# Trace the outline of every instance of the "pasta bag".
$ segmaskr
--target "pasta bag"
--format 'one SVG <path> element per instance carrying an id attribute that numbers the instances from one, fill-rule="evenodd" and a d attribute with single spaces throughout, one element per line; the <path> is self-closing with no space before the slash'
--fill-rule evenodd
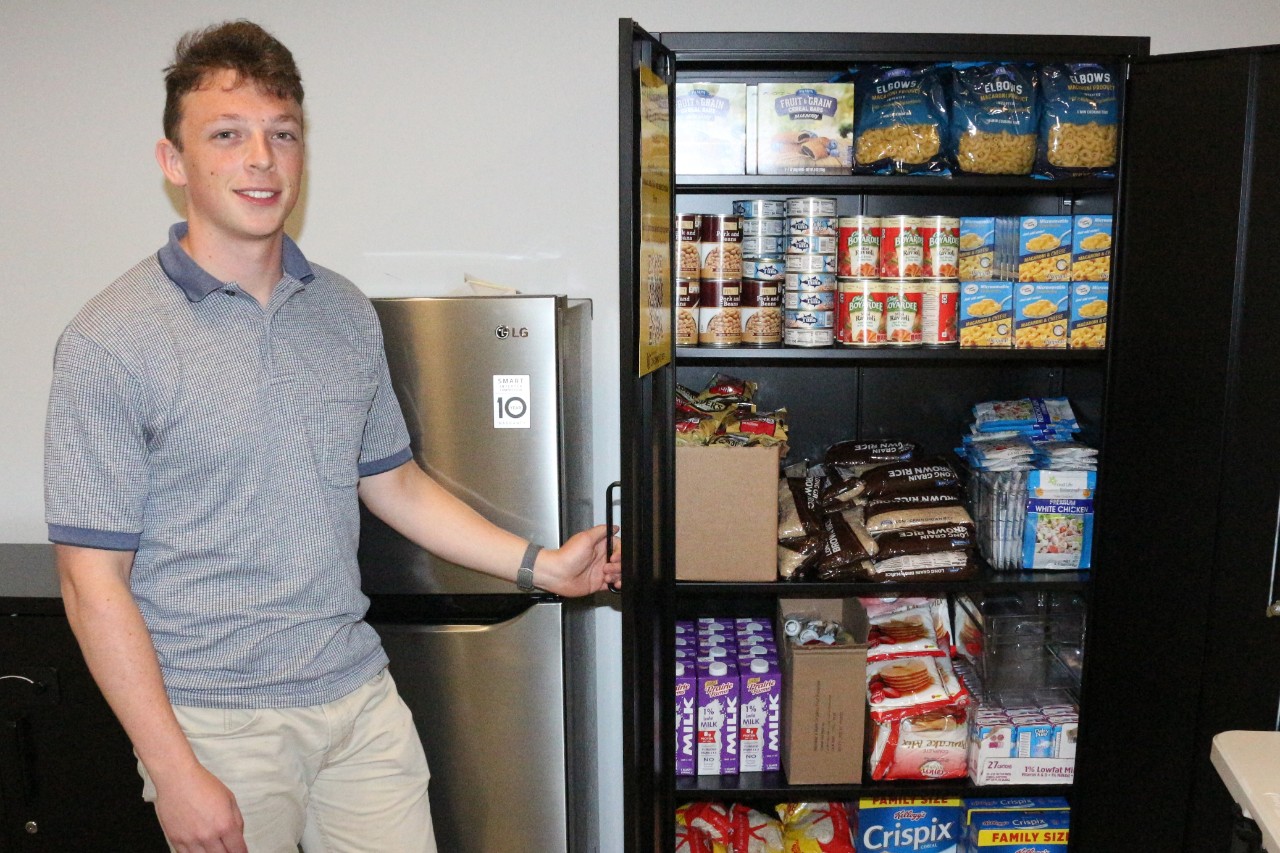
<path id="1" fill-rule="evenodd" d="M 1097 63 L 1058 63 L 1041 65 L 1038 77 L 1042 105 L 1034 175 L 1043 178 L 1060 178 L 1082 176 L 1114 177 L 1118 153 L 1120 96 L 1122 79 L 1115 68 Z"/>
<path id="2" fill-rule="evenodd" d="M 1037 94 L 1035 68 L 1028 63 L 994 62 L 990 63 L 963 63 L 953 66 L 950 90 L 950 150 L 958 172 L 977 174 L 1030 175 L 1035 155 Z"/>

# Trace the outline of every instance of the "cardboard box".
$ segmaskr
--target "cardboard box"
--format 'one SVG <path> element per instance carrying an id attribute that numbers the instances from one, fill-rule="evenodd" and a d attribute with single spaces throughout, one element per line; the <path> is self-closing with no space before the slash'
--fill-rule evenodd
<path id="1" fill-rule="evenodd" d="M 818 174 L 849 175 L 852 169 L 853 83 L 810 83 L 785 82 L 757 84 L 756 133 L 758 146 L 756 164 L 759 174 Z"/>
<path id="2" fill-rule="evenodd" d="M 746 85 L 742 83 L 676 83 L 676 171 L 681 174 L 744 174 L 746 161 Z"/>
<path id="3" fill-rule="evenodd" d="M 782 640 L 782 766 L 789 784 L 849 784 L 861 782 L 864 759 L 863 747 L 866 713 L 866 655 L 869 621 L 865 610 L 856 598 L 828 598 L 820 599 L 779 599 L 779 629 L 787 614 L 803 613 L 840 623 L 855 642 L 841 646 L 797 646 L 788 639 Z"/>
<path id="4" fill-rule="evenodd" d="M 780 447 L 681 446 L 676 448 L 676 579 L 700 581 L 767 582 L 777 580 L 777 518 Z"/>

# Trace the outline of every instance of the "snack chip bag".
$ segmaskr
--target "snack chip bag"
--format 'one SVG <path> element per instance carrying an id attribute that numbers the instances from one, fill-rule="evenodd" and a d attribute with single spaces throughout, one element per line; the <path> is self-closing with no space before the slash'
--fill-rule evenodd
<path id="1" fill-rule="evenodd" d="M 856 853 L 852 838 L 849 818 L 844 806 L 839 803 L 790 803 L 779 805 L 776 810 L 782 822 L 784 850 L 788 853 Z"/>

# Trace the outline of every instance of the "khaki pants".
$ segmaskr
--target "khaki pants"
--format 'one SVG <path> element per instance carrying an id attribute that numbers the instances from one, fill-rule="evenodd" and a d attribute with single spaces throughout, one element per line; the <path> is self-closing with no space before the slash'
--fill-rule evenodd
<path id="1" fill-rule="evenodd" d="M 427 793 L 429 774 L 421 744 L 409 711 L 397 693 L 391 675 L 385 670 L 350 694 L 328 704 L 306 708 L 240 710 L 175 707 L 177 717 L 200 762 L 233 791 L 245 823 L 245 837 L 250 853 L 296 853 L 299 844 L 306 853 L 436 853 Z M 154 803 L 156 789 L 140 762 L 144 799 Z"/>

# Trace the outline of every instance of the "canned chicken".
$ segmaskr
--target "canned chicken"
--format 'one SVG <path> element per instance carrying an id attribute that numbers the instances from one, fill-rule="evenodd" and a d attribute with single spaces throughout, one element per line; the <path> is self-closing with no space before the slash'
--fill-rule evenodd
<path id="1" fill-rule="evenodd" d="M 781 289 L 780 281 L 743 281 L 741 298 L 742 345 L 752 347 L 765 347 L 778 346 L 782 339 L 782 312 L 780 307 Z"/>
<path id="2" fill-rule="evenodd" d="M 740 308 L 742 284 L 740 280 L 704 280 L 700 281 L 700 294 L 698 322 L 698 342 L 700 346 L 713 347 L 728 347 L 737 346 L 741 343 L 742 325 Z"/>
<path id="3" fill-rule="evenodd" d="M 676 284 L 677 301 L 676 320 L 676 346 L 696 346 L 698 342 L 698 315 L 700 303 L 700 285 L 697 279 L 677 279 Z"/>
<path id="4" fill-rule="evenodd" d="M 772 218 L 783 218 L 786 214 L 786 205 L 783 200 L 775 199 L 745 199 L 732 201 L 732 210 L 734 215 L 757 218 L 763 217 Z"/>
<path id="5" fill-rule="evenodd" d="M 885 307 L 884 312 L 884 343 L 891 346 L 919 346 L 922 342 L 922 311 L 923 291 L 921 282 L 893 281 L 879 281 L 875 291 L 882 296 Z"/>
<path id="6" fill-rule="evenodd" d="M 879 275 L 879 266 L 881 231 L 881 221 L 879 217 L 859 215 L 850 217 L 841 217 L 838 221 L 838 274 L 847 277 L 873 278 Z"/>
<path id="7" fill-rule="evenodd" d="M 958 309 L 960 298 L 958 282 L 927 282 L 923 284 L 921 313 L 922 317 L 922 343 L 927 346 L 943 346 L 958 345 Z"/>
<path id="8" fill-rule="evenodd" d="M 945 216 L 928 216 L 920 218 L 920 233 L 923 251 L 922 274 L 926 278 L 958 280 L 959 270 L 959 219 Z"/>
<path id="9" fill-rule="evenodd" d="M 923 271 L 923 246 L 919 229 L 919 220 L 916 216 L 887 216 L 882 219 L 880 250 L 880 264 L 879 277 L 886 279 L 905 279 L 920 278 Z"/>
<path id="10" fill-rule="evenodd" d="M 677 262 L 677 278 L 696 278 L 700 276 L 699 231 L 701 218 L 699 214 L 680 214 L 677 218 L 677 234 L 679 250 Z"/>
<path id="11" fill-rule="evenodd" d="M 728 215 L 702 214 L 700 225 L 700 277 L 704 280 L 720 280 L 739 279 L 742 274 L 742 217 Z"/>
<path id="12" fill-rule="evenodd" d="M 807 197 L 787 198 L 786 205 L 786 217 L 831 217 L 836 216 L 836 198 Z"/>
<path id="13" fill-rule="evenodd" d="M 878 289 L 880 283 L 873 279 L 841 279 L 839 283 L 836 338 L 839 343 L 854 346 L 877 346 L 884 343 L 885 305 L 883 299 L 884 293 Z"/>

